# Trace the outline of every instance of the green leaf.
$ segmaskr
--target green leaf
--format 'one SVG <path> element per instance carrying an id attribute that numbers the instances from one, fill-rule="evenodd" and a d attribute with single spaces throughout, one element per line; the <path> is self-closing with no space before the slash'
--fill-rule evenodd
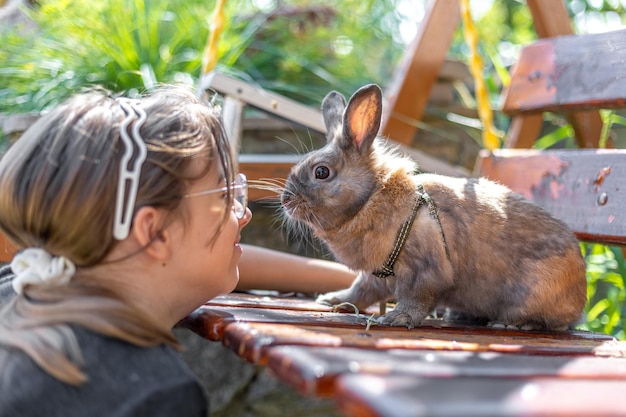
<path id="1" fill-rule="evenodd" d="M 612 115 L 611 113 L 610 121 L 611 123 L 618 124 L 626 126 L 626 117 L 613 113 Z"/>
<path id="2" fill-rule="evenodd" d="M 605 311 L 610 307 L 610 302 L 606 299 L 602 299 L 593 306 L 592 308 L 588 310 L 587 315 L 587 319 L 588 321 L 592 321 L 596 319 L 599 315 Z"/>
<path id="3" fill-rule="evenodd" d="M 538 149 L 547 149 L 553 146 L 557 143 L 565 139 L 570 138 L 574 135 L 573 129 L 571 125 L 567 124 L 545 135 L 540 138 L 534 143 L 533 148 Z"/>

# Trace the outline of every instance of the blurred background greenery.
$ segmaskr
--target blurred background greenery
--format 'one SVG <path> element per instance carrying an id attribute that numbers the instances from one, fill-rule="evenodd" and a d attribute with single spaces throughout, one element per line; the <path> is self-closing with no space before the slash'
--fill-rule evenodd
<path id="1" fill-rule="evenodd" d="M 141 92 L 161 83 L 197 84 L 215 0 L 40 0 L 21 3 L 20 9 L 26 17 L 0 24 L 0 114 L 41 112 L 86 87 L 100 85 L 115 91 Z M 407 46 L 415 36 L 425 12 L 425 0 L 230 0 L 226 4 L 227 21 L 219 43 L 219 70 L 307 104 L 317 106 L 328 91 L 334 89 L 348 95 L 363 84 L 374 82 L 384 87 L 389 84 Z M 516 61 L 520 48 L 536 38 L 529 10 L 522 0 L 472 0 L 472 13 L 478 27 L 481 54 L 485 64 L 484 73 L 499 130 L 506 131 L 510 119 L 498 111 L 500 94 L 507 81 L 509 68 Z M 580 244 L 588 262 L 589 304 L 584 328 L 607 333 L 625 339 L 626 322 L 624 306 L 626 299 L 624 257 L 621 248 Z M 626 23 L 626 0 L 566 0 L 575 32 L 586 33 L 617 29 Z M 572 129 L 562 117 L 552 115 L 535 147 L 575 147 Z M 459 27 L 449 53 L 450 58 L 466 61 L 469 51 Z M 602 117 L 608 125 L 626 125 L 624 117 L 617 112 L 605 111 Z M 474 106 L 472 95 L 460 89 L 457 96 L 468 106 Z M 464 122 L 462 127 L 478 141 L 477 124 Z"/>

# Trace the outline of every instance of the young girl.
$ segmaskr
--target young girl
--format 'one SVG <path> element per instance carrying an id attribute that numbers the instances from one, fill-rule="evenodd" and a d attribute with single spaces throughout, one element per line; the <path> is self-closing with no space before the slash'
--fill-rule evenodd
<path id="1" fill-rule="evenodd" d="M 115 98 L 103 91 L 78 95 L 43 116 L 12 146 L 0 162 L 0 228 L 23 250 L 13 258 L 11 285 L 16 294 L 0 311 L 0 416 L 207 416 L 208 405 L 198 381 L 174 351 L 180 347 L 170 331 L 178 321 L 211 298 L 232 291 L 238 283 L 238 262 L 241 256 L 240 233 L 252 216 L 247 206 L 247 184 L 244 176 L 235 172 L 236 164 L 215 109 L 208 107 L 186 88 L 165 87 L 141 99 Z M 307 267 L 301 260 L 287 255 L 275 259 Z M 340 266 L 334 271 L 347 280 L 353 275 Z M 250 252 L 262 257 L 257 247 Z M 326 264 L 312 267 L 326 269 Z"/>

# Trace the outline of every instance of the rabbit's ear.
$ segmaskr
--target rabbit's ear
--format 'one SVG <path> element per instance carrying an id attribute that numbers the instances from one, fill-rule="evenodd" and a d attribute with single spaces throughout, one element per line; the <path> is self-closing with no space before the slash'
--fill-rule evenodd
<path id="1" fill-rule="evenodd" d="M 343 95 L 336 91 L 332 91 L 327 94 L 322 103 L 322 110 L 324 122 L 327 129 L 327 139 L 329 142 L 341 134 L 341 127 L 343 115 L 346 105 L 346 101 Z"/>
<path id="2" fill-rule="evenodd" d="M 344 115 L 344 128 L 343 140 L 349 142 L 341 144 L 344 146 L 355 146 L 358 151 L 368 151 L 377 135 L 380 128 L 382 115 L 382 93 L 380 87 L 374 84 L 370 84 L 361 88 L 351 97 Z"/>

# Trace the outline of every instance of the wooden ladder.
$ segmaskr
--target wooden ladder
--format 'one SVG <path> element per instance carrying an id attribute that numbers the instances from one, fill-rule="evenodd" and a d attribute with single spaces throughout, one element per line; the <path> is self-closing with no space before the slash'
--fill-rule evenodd
<path id="1" fill-rule="evenodd" d="M 387 94 L 389 102 L 383 120 L 383 133 L 400 143 L 407 144 L 412 141 L 417 129 L 411 121 L 422 119 L 428 96 L 449 49 L 453 35 L 460 22 L 459 0 L 430 0 L 425 17 L 418 33 L 411 46 L 407 49 L 403 62 L 398 68 L 394 82 Z M 537 34 L 541 39 L 574 34 L 570 19 L 564 0 L 527 0 Z M 505 140 L 505 148 L 530 148 L 540 132 L 543 121 L 542 113 L 516 112 Z M 597 147 L 602 124 L 598 111 L 577 110 L 568 112 L 567 117 L 574 129 L 579 146 L 592 148 Z M 505 112 L 512 107 L 505 106 Z"/>

